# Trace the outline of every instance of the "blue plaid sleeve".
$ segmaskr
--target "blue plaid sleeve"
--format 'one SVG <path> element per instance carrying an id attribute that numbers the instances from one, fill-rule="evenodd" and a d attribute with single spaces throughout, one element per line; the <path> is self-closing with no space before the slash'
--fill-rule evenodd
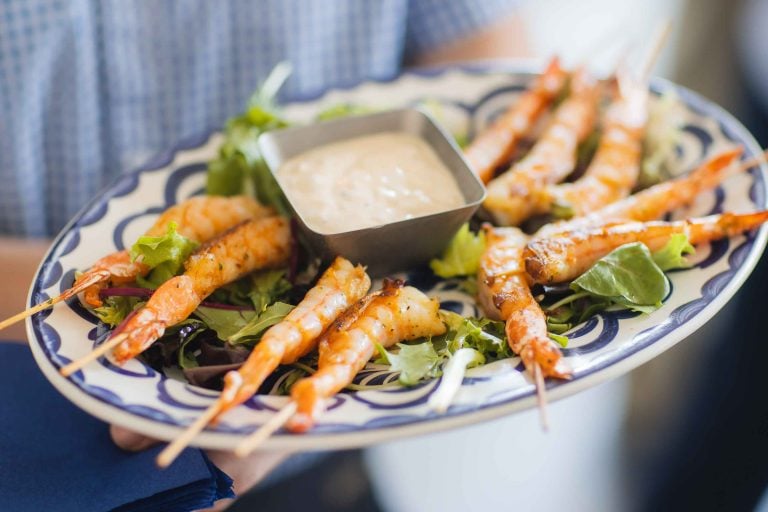
<path id="1" fill-rule="evenodd" d="M 399 73 L 407 51 L 420 51 L 461 36 L 501 16 L 515 5 L 515 0 L 230 0 L 222 3 L 203 0 L 0 0 L 0 234 L 48 236 L 57 232 L 85 203 L 120 173 L 132 169 L 158 152 L 175 146 L 181 140 L 215 130 L 240 111 L 252 91 L 278 61 L 289 60 L 295 69 L 283 92 L 283 99 L 314 97 L 329 87 L 352 84 L 367 79 L 390 79 Z"/>
<path id="2" fill-rule="evenodd" d="M 406 45 L 406 56 L 411 57 L 432 49 L 450 41 L 454 41 L 513 13 L 522 0 L 410 0 L 409 5 Z"/>

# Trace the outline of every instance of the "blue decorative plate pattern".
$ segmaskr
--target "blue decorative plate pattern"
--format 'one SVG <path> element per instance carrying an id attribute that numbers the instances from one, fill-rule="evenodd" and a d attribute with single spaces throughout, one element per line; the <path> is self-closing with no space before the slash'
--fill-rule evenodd
<path id="1" fill-rule="evenodd" d="M 647 316 L 623 311 L 604 312 L 567 333 L 571 341 L 564 353 L 574 370 L 573 381 L 548 383 L 550 397 L 555 400 L 626 372 L 662 352 L 700 327 L 730 299 L 752 270 L 765 246 L 767 230 L 722 241 L 698 249 L 693 269 L 671 273 L 672 291 L 661 309 Z M 168 377 L 135 360 L 120 368 L 104 358 L 66 379 L 57 374 L 60 367 L 90 351 L 102 338 L 104 330 L 75 300 L 29 318 L 27 326 L 34 355 L 43 372 L 58 389 L 81 408 L 102 419 L 161 439 L 172 439 L 210 403 L 217 394 Z M 303 450 L 353 447 L 478 422 L 532 406 L 534 389 L 516 357 L 469 370 L 452 407 L 442 416 L 430 411 L 426 403 L 440 379 L 410 387 L 342 393 L 332 401 L 317 427 L 306 435 L 277 433 L 267 447 Z M 219 133 L 184 141 L 132 173 L 126 174 L 85 207 L 63 230 L 42 263 L 29 293 L 30 306 L 56 295 L 71 284 L 76 269 L 86 268 L 99 256 L 129 246 L 165 208 L 203 190 L 206 164 L 221 141 Z M 287 105 L 285 116 L 296 122 L 310 122 L 320 110 L 342 102 L 387 109 L 425 101 L 451 130 L 472 135 L 513 100 L 531 78 L 530 73 L 501 66 L 453 67 L 410 73 L 389 82 L 365 82 Z M 680 174 L 715 152 L 737 143 L 746 146 L 744 159 L 757 155 L 761 150 L 746 130 L 730 114 L 688 90 L 661 81 L 653 83 L 656 94 L 673 88 L 683 102 L 679 111 L 685 122 L 684 136 L 669 167 Z M 721 188 L 701 196 L 692 207 L 674 213 L 673 217 L 699 216 L 727 210 L 748 211 L 766 207 L 765 169 L 756 168 L 731 178 Z M 199 445 L 212 448 L 232 448 L 246 434 L 252 432 L 287 401 L 287 396 L 259 395 L 230 413 L 196 440 Z M 409 281 L 442 301 L 444 307 L 470 316 L 478 313 L 473 299 L 459 290 L 456 282 L 439 280 L 423 272 L 414 271 L 405 275 Z M 356 381 L 365 384 L 385 384 L 395 378 L 385 367 L 370 364 Z M 283 372 L 271 380 L 274 390 L 286 376 Z"/>

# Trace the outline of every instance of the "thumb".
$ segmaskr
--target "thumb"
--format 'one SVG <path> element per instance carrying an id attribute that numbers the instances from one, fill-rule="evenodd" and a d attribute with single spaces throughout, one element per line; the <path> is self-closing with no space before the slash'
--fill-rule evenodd
<path id="1" fill-rule="evenodd" d="M 111 424 L 110 429 L 110 436 L 113 442 L 120 448 L 127 451 L 131 451 L 135 452 L 144 450 L 158 443 L 159 441 Z"/>

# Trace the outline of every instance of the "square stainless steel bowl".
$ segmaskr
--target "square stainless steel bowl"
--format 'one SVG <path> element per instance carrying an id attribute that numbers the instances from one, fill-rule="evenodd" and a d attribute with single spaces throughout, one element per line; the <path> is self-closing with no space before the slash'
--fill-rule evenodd
<path id="1" fill-rule="evenodd" d="M 356 263 L 366 265 L 372 276 L 379 277 L 423 264 L 441 253 L 461 225 L 471 217 L 485 197 L 485 188 L 468 166 L 453 138 L 424 113 L 414 109 L 403 109 L 360 116 L 349 117 L 266 133 L 260 137 L 258 143 L 266 163 L 283 190 L 306 239 L 313 250 L 321 257 L 328 260 L 337 255 L 341 255 Z M 282 185 L 278 171 L 282 164 L 293 157 L 319 146 L 354 138 L 384 132 L 403 132 L 415 135 L 426 141 L 450 171 L 463 195 L 464 204 L 454 209 L 372 227 L 331 234 L 320 233 L 312 229 L 299 213 L 290 194 Z"/>

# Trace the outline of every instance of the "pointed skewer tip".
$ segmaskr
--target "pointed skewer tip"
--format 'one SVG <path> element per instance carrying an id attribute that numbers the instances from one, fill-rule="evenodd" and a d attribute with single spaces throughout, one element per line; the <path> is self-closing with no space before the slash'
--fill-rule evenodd
<path id="1" fill-rule="evenodd" d="M 244 440 L 236 447 L 234 451 L 237 456 L 241 458 L 247 456 L 257 448 L 286 423 L 297 410 L 297 404 L 293 401 L 291 401 L 281 409 L 256 431 Z"/>
<path id="2" fill-rule="evenodd" d="M 534 363 L 534 376 L 538 406 L 540 414 L 540 420 L 542 429 L 545 433 L 549 430 L 549 426 L 547 412 L 547 408 L 546 389 L 542 371 L 540 366 L 538 363 Z"/>
<path id="3" fill-rule="evenodd" d="M 196 419 L 181 435 L 166 446 L 156 458 L 156 463 L 159 468 L 167 468 L 178 456 L 213 419 L 220 411 L 223 403 L 217 400 L 206 409 L 201 416 Z"/>

